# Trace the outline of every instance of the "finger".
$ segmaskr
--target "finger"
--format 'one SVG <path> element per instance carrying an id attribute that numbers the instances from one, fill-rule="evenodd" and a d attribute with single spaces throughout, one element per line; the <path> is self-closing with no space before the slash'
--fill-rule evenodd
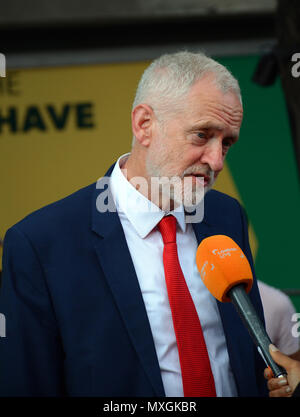
<path id="1" fill-rule="evenodd" d="M 271 374 L 269 369 L 267 367 L 264 371 L 264 377 L 267 381 L 268 380 L 272 378 L 272 374 Z"/>
<path id="2" fill-rule="evenodd" d="M 269 350 L 272 357 L 275 361 L 278 364 L 282 366 L 287 369 L 288 368 L 293 364 L 293 360 L 286 355 L 285 355 L 281 352 L 272 344 L 269 345 Z"/>
<path id="3" fill-rule="evenodd" d="M 269 393 L 269 397 L 290 397 L 292 395 L 292 391 L 290 387 L 289 386 L 285 386 L 271 391 Z"/>
<path id="4" fill-rule="evenodd" d="M 266 368 L 265 367 L 264 374 L 265 379 L 270 380 L 268 379 L 274 378 L 274 375 L 270 367 Z"/>
<path id="5" fill-rule="evenodd" d="M 280 389 L 280 388 L 288 385 L 288 383 L 286 378 L 272 378 L 268 380 L 267 384 L 268 388 L 270 391 Z"/>

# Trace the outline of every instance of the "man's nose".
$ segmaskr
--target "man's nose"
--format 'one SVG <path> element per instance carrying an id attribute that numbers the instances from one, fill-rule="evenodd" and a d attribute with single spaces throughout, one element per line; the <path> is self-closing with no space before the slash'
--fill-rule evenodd
<path id="1" fill-rule="evenodd" d="M 219 172 L 223 169 L 224 161 L 223 147 L 222 143 L 217 140 L 213 140 L 211 143 L 207 144 L 203 154 L 201 162 L 209 165 L 211 169 L 215 172 Z"/>

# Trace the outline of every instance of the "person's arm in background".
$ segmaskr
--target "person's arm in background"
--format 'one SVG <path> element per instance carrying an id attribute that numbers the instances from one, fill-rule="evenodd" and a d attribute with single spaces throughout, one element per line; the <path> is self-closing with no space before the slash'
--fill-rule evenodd
<path id="1" fill-rule="evenodd" d="M 285 355 L 277 349 L 274 345 L 270 345 L 270 353 L 275 362 L 279 365 L 285 368 L 287 372 L 287 378 L 273 378 L 272 371 L 268 368 L 265 369 L 264 374 L 265 377 L 268 381 L 269 397 L 300 397 L 300 360 L 293 359 L 289 356 Z M 295 354 L 291 356 L 295 357 L 300 358 L 300 350 Z"/>

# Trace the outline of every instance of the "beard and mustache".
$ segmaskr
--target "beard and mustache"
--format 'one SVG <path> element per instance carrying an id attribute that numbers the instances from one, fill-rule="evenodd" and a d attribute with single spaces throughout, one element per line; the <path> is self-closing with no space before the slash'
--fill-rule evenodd
<path id="1" fill-rule="evenodd" d="M 154 164 L 152 161 L 146 160 L 146 167 L 147 173 L 150 180 L 151 195 L 149 199 L 164 211 L 171 211 L 182 205 L 187 209 L 194 208 L 202 202 L 205 194 L 211 189 L 215 180 L 214 172 L 208 167 L 203 165 L 194 165 L 181 172 L 174 175 L 168 175 L 163 165 Z"/>

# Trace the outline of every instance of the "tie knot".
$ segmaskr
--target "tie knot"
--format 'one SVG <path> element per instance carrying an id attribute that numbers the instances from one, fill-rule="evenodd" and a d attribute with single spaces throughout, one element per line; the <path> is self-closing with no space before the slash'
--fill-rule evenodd
<path id="1" fill-rule="evenodd" d="M 174 216 L 168 215 L 170 216 L 163 217 L 161 221 L 159 222 L 158 226 L 162 236 L 164 244 L 171 243 L 176 243 L 176 219 Z"/>

